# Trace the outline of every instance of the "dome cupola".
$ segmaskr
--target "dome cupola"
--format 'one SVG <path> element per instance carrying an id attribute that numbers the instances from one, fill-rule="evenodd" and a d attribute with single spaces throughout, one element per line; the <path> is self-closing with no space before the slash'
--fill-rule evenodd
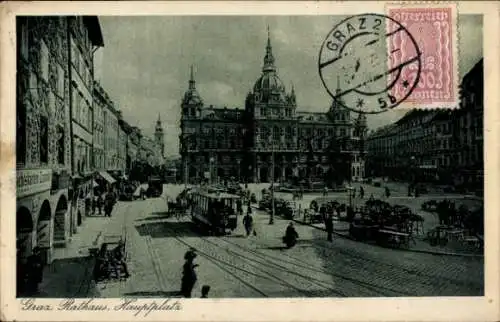
<path id="1" fill-rule="evenodd" d="M 203 101 L 196 88 L 195 80 L 194 79 L 193 67 L 191 64 L 190 71 L 190 77 L 188 90 L 185 92 L 183 100 L 183 104 L 186 105 L 196 106 L 199 105 L 203 105 Z"/>
<path id="2" fill-rule="evenodd" d="M 273 55 L 270 37 L 269 26 L 268 28 L 268 36 L 266 48 L 266 53 L 264 58 L 264 62 L 262 70 L 262 74 L 257 80 L 254 85 L 253 91 L 257 99 L 266 102 L 272 100 L 284 101 L 286 97 L 285 87 L 276 72 L 275 59 Z"/>

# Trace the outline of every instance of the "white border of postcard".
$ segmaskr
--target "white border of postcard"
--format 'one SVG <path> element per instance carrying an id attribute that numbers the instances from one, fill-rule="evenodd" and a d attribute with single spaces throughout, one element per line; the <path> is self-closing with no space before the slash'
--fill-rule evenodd
<path id="1" fill-rule="evenodd" d="M 146 317 L 134 316 L 133 312 L 45 311 L 20 311 L 19 300 L 15 300 L 15 243 L 15 147 L 15 15 L 43 15 L 51 14 L 66 15 L 267 15 L 341 15 L 369 13 L 384 13 L 386 2 L 266 2 L 123 2 L 13 2 L 0 4 L 1 12 L 1 64 L 0 155 L 1 255 L 2 266 L 0 283 L 2 287 L 0 309 L 2 320 L 35 321 L 128 321 L 132 320 L 207 321 L 354 321 L 364 320 L 393 321 L 399 320 L 432 321 L 444 320 L 453 321 L 487 321 L 500 320 L 499 287 L 500 283 L 498 266 L 500 250 L 499 229 L 499 160 L 500 142 L 499 137 L 500 82 L 498 29 L 500 31 L 499 16 L 500 2 L 458 2 L 458 14 L 483 14 L 483 26 L 485 94 L 484 100 L 485 206 L 485 292 L 483 297 L 450 297 L 339 299 L 198 299 L 182 300 L 182 311 L 154 311 Z M 95 299 L 97 303 L 118 304 L 118 299 Z M 36 303 L 60 303 L 58 299 L 38 299 Z M 144 304 L 152 300 L 143 299 Z"/>

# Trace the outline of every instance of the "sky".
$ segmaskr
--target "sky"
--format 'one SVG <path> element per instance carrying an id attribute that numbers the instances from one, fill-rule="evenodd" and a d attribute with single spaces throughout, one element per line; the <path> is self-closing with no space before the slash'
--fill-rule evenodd
<path id="1" fill-rule="evenodd" d="M 293 83 L 297 98 L 298 110 L 320 112 L 326 112 L 332 100 L 321 83 L 317 66 L 319 50 L 324 39 L 333 26 L 344 17 L 338 16 L 139 16 L 135 17 L 115 16 L 99 16 L 105 46 L 97 51 L 95 57 L 95 76 L 122 112 L 126 121 L 133 126 L 138 126 L 144 134 L 152 136 L 159 114 L 165 131 L 165 156 L 174 156 L 178 154 L 178 142 L 181 99 L 188 86 L 190 64 L 194 66 L 196 86 L 206 105 L 233 108 L 244 108 L 244 100 L 261 73 L 267 38 L 267 25 L 270 29 L 271 39 L 278 74 L 289 92 Z M 477 15 L 460 15 L 459 20 L 459 78 L 463 77 L 482 56 L 482 17 Z M 404 110 L 395 109 L 389 112 L 367 116 L 368 127 L 372 129 L 394 122 L 404 114 Z"/>

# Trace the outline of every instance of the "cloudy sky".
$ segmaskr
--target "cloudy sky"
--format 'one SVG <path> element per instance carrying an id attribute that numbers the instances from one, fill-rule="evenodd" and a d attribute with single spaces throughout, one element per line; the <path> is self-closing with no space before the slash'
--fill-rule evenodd
<path id="1" fill-rule="evenodd" d="M 330 30 L 343 17 L 339 16 L 271 16 L 219 17 L 215 16 L 127 17 L 100 17 L 105 46 L 96 53 L 96 76 L 120 109 L 128 122 L 141 128 L 146 135 L 152 135 L 159 113 L 163 122 L 165 132 L 166 154 L 170 156 L 178 154 L 178 141 L 181 98 L 188 85 L 189 67 L 193 63 L 198 90 L 207 105 L 244 108 L 244 98 L 261 73 L 267 35 L 267 25 L 270 26 L 273 50 L 279 75 L 289 92 L 292 82 L 295 87 L 299 109 L 320 112 L 325 112 L 332 101 L 320 81 L 317 65 L 318 54 L 322 42 Z M 460 78 L 482 57 L 482 16 L 460 16 L 459 27 Z M 405 111 L 395 110 L 367 118 L 371 129 L 396 121 Z"/>

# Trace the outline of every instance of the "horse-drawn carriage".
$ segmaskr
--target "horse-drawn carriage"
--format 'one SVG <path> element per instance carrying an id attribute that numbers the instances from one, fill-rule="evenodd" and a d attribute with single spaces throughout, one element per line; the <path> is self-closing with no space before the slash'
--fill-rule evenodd
<path id="1" fill-rule="evenodd" d="M 167 212 L 169 216 L 174 216 L 177 218 L 183 217 L 186 213 L 188 208 L 187 201 L 178 199 L 176 200 L 167 200 L 167 208 L 168 206 Z"/>

